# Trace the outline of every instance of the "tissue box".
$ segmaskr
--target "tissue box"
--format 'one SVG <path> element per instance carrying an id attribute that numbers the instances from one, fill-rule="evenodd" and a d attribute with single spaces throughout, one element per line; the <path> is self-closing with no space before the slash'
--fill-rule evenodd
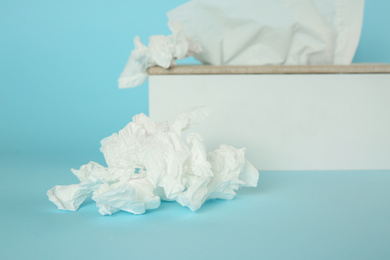
<path id="1" fill-rule="evenodd" d="M 210 109 L 210 116 L 201 124 L 190 130 L 202 134 L 209 150 L 214 149 L 223 144 L 246 148 L 247 158 L 260 170 L 341 170 L 364 169 L 390 169 L 390 65 L 369 65 L 362 64 L 343 66 L 215 66 L 179 66 L 166 70 L 157 67 L 149 68 L 149 112 L 152 119 L 159 121 L 165 120 L 178 113 L 191 107 L 204 105 Z"/>

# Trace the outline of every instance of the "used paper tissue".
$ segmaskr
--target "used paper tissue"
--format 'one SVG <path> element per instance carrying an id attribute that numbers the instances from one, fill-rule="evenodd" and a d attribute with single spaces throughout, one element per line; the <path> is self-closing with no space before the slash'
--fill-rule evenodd
<path id="1" fill-rule="evenodd" d="M 192 0 L 168 13 L 169 21 L 174 22 L 179 21 L 188 37 L 202 46 L 203 51 L 193 56 L 204 63 L 214 65 L 278 65 L 282 64 L 291 65 L 316 64 L 350 64 L 354 55 L 359 40 L 363 14 L 364 0 L 222 0 Z"/>
<path id="2" fill-rule="evenodd" d="M 208 114 L 208 110 L 204 108 L 196 108 L 180 114 L 175 120 L 157 123 L 143 114 L 136 115 L 126 127 L 101 141 L 101 148 L 108 166 L 104 167 L 94 161 L 82 166 L 79 170 L 71 169 L 81 183 L 68 185 L 57 185 L 47 192 L 49 198 L 59 209 L 76 211 L 86 198 L 92 196 L 102 215 L 110 215 L 121 210 L 137 214 L 142 214 L 148 209 L 154 209 L 160 206 L 160 200 L 176 201 L 194 211 L 200 208 L 207 199 L 232 199 L 235 195 L 235 190 L 242 186 L 257 187 L 259 172 L 245 158 L 245 149 L 239 149 L 226 145 L 222 145 L 214 151 L 207 153 L 201 135 L 194 133 L 189 133 L 185 141 L 181 139 L 182 132 L 203 120 Z"/>

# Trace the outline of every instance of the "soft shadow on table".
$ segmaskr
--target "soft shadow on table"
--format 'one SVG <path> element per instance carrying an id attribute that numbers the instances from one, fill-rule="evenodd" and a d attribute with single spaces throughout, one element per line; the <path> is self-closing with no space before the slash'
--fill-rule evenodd
<path id="1" fill-rule="evenodd" d="M 263 194 L 267 193 L 272 192 L 278 189 L 278 188 L 280 181 L 275 175 L 281 172 L 274 172 L 269 171 L 265 172 L 260 172 L 259 175 L 259 179 L 257 187 L 243 187 L 239 188 L 236 192 L 237 196 L 244 195 L 250 195 Z"/>
<path id="2" fill-rule="evenodd" d="M 273 192 L 278 189 L 278 183 L 277 179 L 273 178 L 271 171 L 266 173 L 260 172 L 259 182 L 257 187 L 242 187 L 235 191 L 237 195 L 233 199 L 233 201 L 242 200 L 247 200 L 257 196 L 262 196 L 269 193 Z M 213 210 L 217 210 L 219 206 L 221 206 L 226 203 L 230 203 L 232 201 L 228 200 L 218 199 L 212 199 L 214 200 L 209 200 L 205 202 L 202 206 L 196 213 L 202 213 Z"/>

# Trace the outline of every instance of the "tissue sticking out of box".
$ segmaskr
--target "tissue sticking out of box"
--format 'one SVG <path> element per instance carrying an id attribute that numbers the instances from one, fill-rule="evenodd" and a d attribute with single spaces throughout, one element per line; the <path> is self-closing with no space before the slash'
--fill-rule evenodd
<path id="1" fill-rule="evenodd" d="M 161 35 L 151 36 L 149 39 L 149 46 L 147 47 L 141 42 L 138 36 L 135 37 L 134 42 L 135 48 L 132 52 L 125 67 L 118 80 L 119 88 L 128 88 L 138 86 L 145 82 L 148 76 L 147 69 L 152 66 L 160 66 L 166 69 L 175 64 L 175 59 L 179 60 L 201 52 L 202 48 L 197 44 L 189 39 L 184 32 L 179 22 L 171 22 L 167 24 L 172 32 L 172 35 L 166 36 Z"/>
<path id="2" fill-rule="evenodd" d="M 184 142 L 181 132 L 199 123 L 208 116 L 208 110 L 202 107 L 192 109 L 182 113 L 175 120 L 158 123 L 153 121 L 144 114 L 135 115 L 132 121 L 126 127 L 101 141 L 101 151 L 104 155 L 108 168 L 91 161 L 77 170 L 71 169 L 81 183 L 54 187 L 47 192 L 49 198 L 59 209 L 76 211 L 86 198 L 92 196 L 102 215 L 110 215 L 121 210 L 140 215 L 149 209 L 159 208 L 160 200 L 176 201 L 194 211 L 200 208 L 205 201 L 211 199 L 233 199 L 239 186 L 256 187 L 258 182 L 259 174 L 257 169 L 245 159 L 245 149 L 239 149 L 226 145 L 221 145 L 217 150 L 207 153 L 202 137 L 195 133 L 189 133 Z"/>
<path id="3" fill-rule="evenodd" d="M 170 21 L 179 21 L 183 27 L 188 37 L 201 45 L 203 49 L 202 53 L 193 56 L 204 63 L 214 65 L 274 65 L 337 64 L 350 64 L 353 57 L 359 41 L 363 16 L 364 0 L 245 0 L 192 0 L 167 13 Z"/>

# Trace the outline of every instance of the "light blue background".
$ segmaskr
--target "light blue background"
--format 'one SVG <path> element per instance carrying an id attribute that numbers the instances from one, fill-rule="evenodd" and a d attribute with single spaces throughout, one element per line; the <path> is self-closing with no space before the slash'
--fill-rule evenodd
<path id="1" fill-rule="evenodd" d="M 0 149 L 6 152 L 51 152 L 94 151 L 99 148 L 99 140 L 122 128 L 134 114 L 148 111 L 147 83 L 138 88 L 122 90 L 117 89 L 117 79 L 125 65 L 133 46 L 132 39 L 138 34 L 146 44 L 150 35 L 159 34 L 168 34 L 166 12 L 187 1 L 181 0 L 159 1 L 155 0 L 135 1 L 104 1 L 100 0 L 66 1 L 39 0 L 33 1 L 14 0 L 10 1 L 0 0 L 0 9 Z M 361 39 L 354 62 L 390 62 L 390 1 L 374 0 L 367 0 Z"/>
<path id="2" fill-rule="evenodd" d="M 77 168 L 91 160 L 104 163 L 103 157 L 99 152 L 100 140 L 125 126 L 136 113 L 148 113 L 148 96 L 147 83 L 138 88 L 123 90 L 117 89 L 117 79 L 123 68 L 133 47 L 132 40 L 136 34 L 146 43 L 149 35 L 168 34 L 166 12 L 187 1 L 181 0 L 110 1 L 96 0 L 43 1 L 0 0 L 0 182 L 2 186 L 0 194 L 0 259 L 57 259 L 81 258 L 93 251 L 94 257 L 118 256 L 139 259 L 154 256 L 186 259 L 187 255 L 215 258 L 220 255 L 228 259 L 241 257 L 275 259 L 389 259 L 390 253 L 388 248 L 390 211 L 389 206 L 389 172 L 383 172 L 275 173 L 262 173 L 261 186 L 257 189 L 239 191 L 239 196 L 232 202 L 211 202 L 195 214 L 173 203 L 164 203 L 161 208 L 142 216 L 121 213 L 112 217 L 100 217 L 94 204 L 88 204 L 76 213 L 60 213 L 46 198 L 45 191 L 56 184 L 68 184 L 76 182 L 69 169 Z M 361 39 L 354 62 L 390 62 L 390 1 L 367 0 Z"/>

